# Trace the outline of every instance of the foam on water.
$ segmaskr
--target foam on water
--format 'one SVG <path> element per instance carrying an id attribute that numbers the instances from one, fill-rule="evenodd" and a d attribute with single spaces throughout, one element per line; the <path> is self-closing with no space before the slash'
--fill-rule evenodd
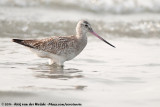
<path id="1" fill-rule="evenodd" d="M 84 0 L 66 0 L 68 1 L 60 0 L 13 0 L 1 0 L 0 3 L 1 6 L 21 6 L 19 7 L 42 6 L 56 8 L 74 9 L 81 10 L 96 12 L 101 13 L 124 14 L 140 13 L 147 12 L 153 12 L 157 13 L 160 12 L 160 1 L 158 0 L 145 0 L 145 2 L 141 0 Z"/>
<path id="2" fill-rule="evenodd" d="M 66 35 L 70 35 L 75 34 L 75 29 L 77 22 L 75 21 L 59 21 L 54 23 L 46 22 L 33 22 L 15 21 L 1 21 L 0 19 L 0 33 L 1 37 L 8 37 L 28 38 L 45 37 L 49 37 L 54 35 L 61 36 Z M 110 22 L 98 21 L 94 21 L 94 22 L 93 28 L 97 31 L 99 32 L 99 34 L 110 38 L 119 37 L 124 37 L 143 38 L 160 38 L 160 21 L 156 21 L 148 20 L 149 21 L 141 20 L 143 21 L 128 22 L 122 22 L 124 21 L 118 22 Z M 96 28 L 94 25 L 97 25 Z M 92 23 L 93 21 L 89 21 Z M 67 26 L 70 25 L 70 27 Z M 6 28 L 7 26 L 7 30 Z"/>

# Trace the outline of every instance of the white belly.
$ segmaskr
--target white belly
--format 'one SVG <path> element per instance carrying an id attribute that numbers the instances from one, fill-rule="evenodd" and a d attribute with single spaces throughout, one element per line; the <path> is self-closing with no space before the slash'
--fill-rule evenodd
<path id="1" fill-rule="evenodd" d="M 39 50 L 31 48 L 29 49 L 38 56 L 42 58 L 48 58 L 52 60 L 49 62 L 50 65 L 54 63 L 58 64 L 59 65 L 63 65 L 64 61 L 65 63 L 65 58 L 63 56 L 55 55 L 57 54 L 52 54 L 52 53 Z"/>

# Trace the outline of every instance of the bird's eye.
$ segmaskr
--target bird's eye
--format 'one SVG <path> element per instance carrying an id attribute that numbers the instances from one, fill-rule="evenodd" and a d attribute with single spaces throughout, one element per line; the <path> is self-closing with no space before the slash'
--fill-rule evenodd
<path id="1" fill-rule="evenodd" d="M 87 23 L 85 26 L 86 27 L 88 27 Z"/>

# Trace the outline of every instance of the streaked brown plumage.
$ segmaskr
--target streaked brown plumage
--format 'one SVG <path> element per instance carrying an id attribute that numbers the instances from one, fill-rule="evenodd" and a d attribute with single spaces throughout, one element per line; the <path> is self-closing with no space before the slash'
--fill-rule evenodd
<path id="1" fill-rule="evenodd" d="M 40 57 L 44 58 L 48 58 L 51 59 L 50 64 L 54 64 L 63 65 L 64 62 L 73 59 L 75 57 L 83 50 L 87 43 L 87 38 L 86 33 L 89 32 L 90 32 L 105 42 L 114 47 L 114 46 L 109 43 L 102 38 L 100 37 L 94 32 L 93 31 L 90 25 L 87 21 L 82 20 L 78 22 L 76 29 L 76 35 L 72 36 L 56 36 L 49 38 L 38 40 L 27 40 L 13 39 L 13 42 L 15 42 L 25 46 L 29 48 L 34 52 Z"/>
<path id="2" fill-rule="evenodd" d="M 54 37 L 49 38 L 38 40 L 24 40 L 20 42 L 22 45 L 32 48 L 39 50 L 42 50 L 46 52 L 50 52 L 50 53 L 59 55 L 63 53 L 62 52 L 66 51 L 64 50 L 72 47 L 74 48 L 78 48 L 77 39 L 76 40 L 75 36 L 66 36 L 60 37 L 56 36 Z M 14 39 L 14 42 L 16 42 L 16 39 Z"/>

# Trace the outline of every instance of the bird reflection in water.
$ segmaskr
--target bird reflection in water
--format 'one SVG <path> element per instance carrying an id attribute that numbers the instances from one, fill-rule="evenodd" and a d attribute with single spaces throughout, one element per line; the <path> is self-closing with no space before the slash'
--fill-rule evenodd
<path id="1" fill-rule="evenodd" d="M 30 68 L 28 68 L 34 71 L 34 76 L 37 78 L 41 78 L 45 79 L 43 78 L 50 79 L 55 79 L 53 83 L 53 85 L 56 80 L 57 82 L 61 81 L 61 85 L 63 85 L 63 81 L 65 81 L 64 85 L 64 87 L 67 87 L 62 89 L 60 88 L 58 89 L 63 90 L 82 90 L 87 86 L 83 85 L 79 85 L 79 83 L 78 83 L 75 85 L 68 85 L 70 84 L 66 85 L 65 83 L 67 82 L 72 82 L 68 80 L 75 79 L 77 79 L 85 77 L 82 75 L 82 71 L 77 69 L 73 68 L 64 69 L 63 67 L 56 67 L 48 65 L 37 65 L 39 66 L 32 68 L 34 67 Z M 53 89 L 55 88 L 43 87 L 44 90 L 44 88 L 47 89 L 45 88 L 49 89 Z M 71 84 L 73 83 L 69 83 Z"/>
<path id="2" fill-rule="evenodd" d="M 73 68 L 64 69 L 63 67 L 56 67 L 48 65 L 44 66 L 40 66 L 36 68 L 38 69 L 33 69 L 36 70 L 36 74 L 35 76 L 39 78 L 45 78 L 56 79 L 60 79 L 65 80 L 73 78 L 81 78 L 83 77 L 80 73 L 83 71 Z"/>

